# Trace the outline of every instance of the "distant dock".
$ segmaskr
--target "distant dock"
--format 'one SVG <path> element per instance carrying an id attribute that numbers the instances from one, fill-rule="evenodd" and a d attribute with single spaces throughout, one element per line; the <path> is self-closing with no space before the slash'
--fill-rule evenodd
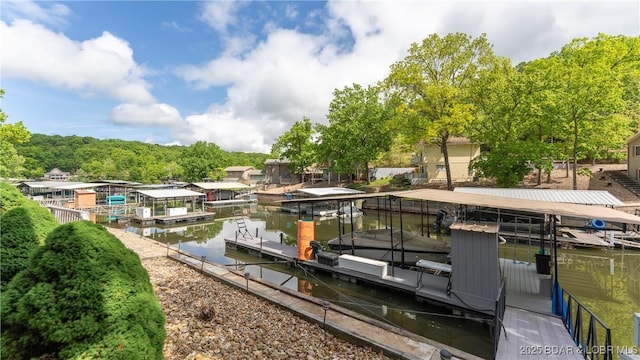
<path id="1" fill-rule="evenodd" d="M 187 222 L 206 221 L 213 221 L 215 217 L 215 213 L 211 212 L 191 212 L 183 215 L 167 216 L 162 215 L 160 216 L 140 217 L 136 215 L 130 216 L 129 215 L 128 220 L 134 223 L 142 225 L 153 225 L 157 224 L 166 225 L 173 225 L 179 223 Z"/>

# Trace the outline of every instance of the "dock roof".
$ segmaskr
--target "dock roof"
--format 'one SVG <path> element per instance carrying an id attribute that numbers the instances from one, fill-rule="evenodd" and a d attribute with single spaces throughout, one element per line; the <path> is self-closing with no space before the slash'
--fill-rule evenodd
<path id="1" fill-rule="evenodd" d="M 607 191 L 591 190 L 572 190 L 550 189 L 533 189 L 511 188 L 494 188 L 472 187 L 456 187 L 453 192 L 457 192 L 488 195 L 529 200 L 537 200 L 553 202 L 593 205 L 619 206 L 625 204 Z"/>
<path id="2" fill-rule="evenodd" d="M 199 182 L 195 183 L 191 183 L 190 185 L 198 187 L 207 190 L 235 190 L 246 189 L 251 188 L 251 186 L 238 182 Z"/>
<path id="3" fill-rule="evenodd" d="M 347 188 L 341 187 L 322 187 L 318 188 L 300 188 L 295 191 L 306 194 L 311 196 L 320 197 L 332 196 L 343 195 L 364 194 L 363 191 Z"/>
<path id="4" fill-rule="evenodd" d="M 205 196 L 205 194 L 198 192 L 193 191 L 184 189 L 165 189 L 161 190 L 137 190 L 136 192 L 148 197 L 156 199 L 165 198 L 171 198 L 194 197 L 198 197 Z"/>
<path id="5" fill-rule="evenodd" d="M 286 200 L 280 202 L 285 203 L 316 202 L 322 201 L 362 199 L 380 197 L 391 197 L 430 201 L 445 203 L 477 206 L 508 210 L 525 211 L 542 214 L 574 217 L 588 219 L 600 219 L 604 221 L 640 225 L 640 217 L 607 207 L 590 205 L 551 202 L 547 201 L 518 199 L 490 195 L 474 194 L 432 189 L 413 190 L 379 193 L 361 194 L 327 197 Z"/>

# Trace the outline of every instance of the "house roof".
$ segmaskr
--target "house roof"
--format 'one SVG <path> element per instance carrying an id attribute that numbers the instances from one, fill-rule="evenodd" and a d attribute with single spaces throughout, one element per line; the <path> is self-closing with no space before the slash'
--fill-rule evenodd
<path id="1" fill-rule="evenodd" d="M 251 186 L 238 182 L 198 182 L 196 183 L 191 183 L 191 185 L 207 190 L 234 190 L 247 189 Z"/>
<path id="2" fill-rule="evenodd" d="M 148 197 L 155 198 L 153 199 L 170 198 L 196 197 L 206 196 L 205 194 L 198 192 L 193 191 L 184 189 L 165 189 L 161 190 L 140 190 L 134 191 Z"/>
<path id="3" fill-rule="evenodd" d="M 640 132 L 638 132 L 627 141 L 627 144 L 629 144 L 633 142 L 639 138 L 640 138 Z"/>
<path id="4" fill-rule="evenodd" d="M 233 172 L 242 172 L 254 169 L 252 166 L 231 166 L 224 169 L 224 170 L 228 172 L 230 171 Z"/>
<path id="5" fill-rule="evenodd" d="M 265 160 L 265 165 L 285 164 L 289 164 L 290 162 L 289 160 L 285 159 L 279 160 L 281 159 L 269 159 Z"/>
<path id="6" fill-rule="evenodd" d="M 548 189 L 532 189 L 510 188 L 493 188 L 471 187 L 455 187 L 454 192 L 489 195 L 502 197 L 544 201 L 565 203 L 616 206 L 625 204 L 607 191 L 585 190 L 570 190 Z"/>

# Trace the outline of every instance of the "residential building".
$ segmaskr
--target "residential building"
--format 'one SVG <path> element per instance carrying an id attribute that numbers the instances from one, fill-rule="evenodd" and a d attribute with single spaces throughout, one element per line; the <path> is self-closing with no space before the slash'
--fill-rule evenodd
<path id="1" fill-rule="evenodd" d="M 472 181 L 474 177 L 474 173 L 468 168 L 471 161 L 480 155 L 480 145 L 472 143 L 469 139 L 462 137 L 452 137 L 448 139 L 447 144 L 451 174 L 451 178 L 453 182 L 461 182 Z M 417 164 L 417 173 L 414 177 L 419 183 L 446 182 L 447 178 L 446 174 L 445 161 L 441 146 L 437 144 L 423 144 L 420 153 Z"/>
<path id="2" fill-rule="evenodd" d="M 69 172 L 64 172 L 57 168 L 53 168 L 50 172 L 45 173 L 44 176 L 45 180 L 54 181 L 66 181 L 70 179 L 71 175 Z"/>
<path id="3" fill-rule="evenodd" d="M 251 166 L 231 166 L 224 169 L 227 174 L 224 181 L 231 181 L 249 184 L 250 180 L 250 175 L 251 171 L 256 170 Z"/>
<path id="4" fill-rule="evenodd" d="M 628 177 L 637 181 L 640 182 L 640 133 L 637 133 L 628 140 L 627 145 L 628 152 L 627 161 L 627 173 Z"/>

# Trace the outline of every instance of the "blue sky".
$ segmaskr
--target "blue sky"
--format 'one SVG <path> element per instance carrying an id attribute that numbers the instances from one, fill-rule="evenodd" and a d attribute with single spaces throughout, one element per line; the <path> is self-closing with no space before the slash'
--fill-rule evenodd
<path id="1" fill-rule="evenodd" d="M 420 41 L 433 33 L 463 32 L 476 37 L 485 32 L 496 54 L 510 58 L 514 64 L 547 56 L 576 37 L 592 37 L 600 33 L 640 36 L 640 1 L 407 1 L 271 1 L 251 2 L 217 1 L 196 2 L 188 1 L 3 1 L 1 5 L 0 41 L 1 87 L 6 92 L 0 107 L 9 116 L 8 123 L 20 121 L 33 133 L 86 136 L 141 141 L 160 144 L 190 144 L 196 141 L 214 142 L 226 151 L 268 152 L 275 139 L 304 117 L 326 125 L 326 114 L 334 90 L 356 83 L 367 86 L 385 78 L 391 64 L 404 58 L 411 43 Z"/>

